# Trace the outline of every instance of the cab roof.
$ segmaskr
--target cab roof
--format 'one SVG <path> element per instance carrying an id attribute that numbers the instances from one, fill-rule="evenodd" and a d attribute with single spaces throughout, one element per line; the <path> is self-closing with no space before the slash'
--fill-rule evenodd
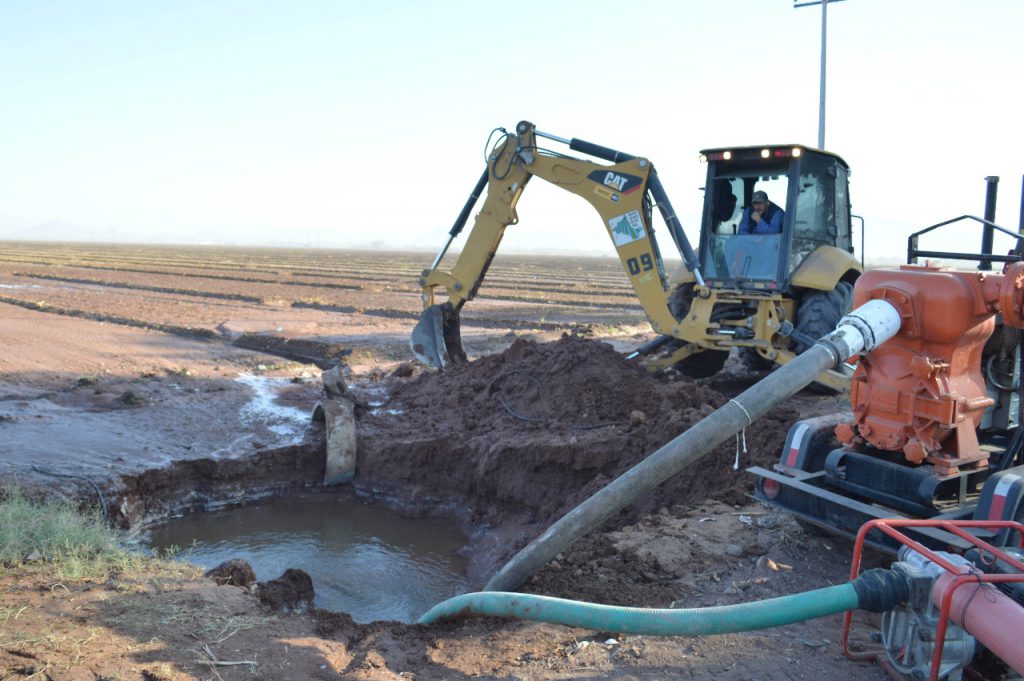
<path id="1" fill-rule="evenodd" d="M 778 158 L 793 157 L 795 149 L 800 151 L 797 155 L 810 154 L 830 157 L 836 159 L 849 170 L 849 166 L 843 158 L 831 152 L 799 144 L 771 144 L 769 145 L 758 145 L 723 147 L 710 148 L 701 150 L 700 154 L 709 160 L 722 161 L 737 160 L 754 160 L 765 158 L 764 153 L 767 149 L 768 154 L 767 158 Z M 713 158 L 726 152 L 730 152 L 731 158 Z"/>

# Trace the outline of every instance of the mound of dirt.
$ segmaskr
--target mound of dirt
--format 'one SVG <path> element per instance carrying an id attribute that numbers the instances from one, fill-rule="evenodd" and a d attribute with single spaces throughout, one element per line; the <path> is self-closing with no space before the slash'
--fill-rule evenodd
<path id="1" fill-rule="evenodd" d="M 254 570 L 248 562 L 242 559 L 232 559 L 226 561 L 206 572 L 204 576 L 211 579 L 218 585 L 229 585 L 248 588 L 257 582 Z"/>
<path id="2" fill-rule="evenodd" d="M 651 374 L 604 343 L 567 335 L 555 342 L 542 344 L 518 339 L 507 350 L 440 373 L 426 373 L 409 380 L 392 379 L 388 404 L 363 414 L 359 421 L 359 448 L 356 485 L 393 496 L 402 504 L 426 512 L 474 509 L 473 522 L 499 526 L 511 520 L 546 526 L 635 464 L 725 403 L 727 398 L 707 386 L 675 376 Z M 731 504 L 743 502 L 753 485 L 752 476 L 732 469 L 736 444 L 732 439 L 637 503 L 612 524 L 677 504 L 695 504 L 709 497 Z M 746 431 L 747 454 L 742 457 L 741 467 L 775 462 L 797 412 L 781 408 Z M 501 553 L 507 554 L 525 543 L 521 537 L 504 539 Z"/>
<path id="3" fill-rule="evenodd" d="M 303 570 L 296 568 L 287 568 L 279 578 L 259 583 L 257 592 L 260 602 L 276 611 L 287 613 L 295 611 L 304 612 L 311 606 L 315 598 L 314 586 L 311 577 Z"/>
<path id="4" fill-rule="evenodd" d="M 638 364 L 628 362 L 608 344 L 565 334 L 558 342 L 544 344 L 518 339 L 505 351 L 441 373 L 425 374 L 397 389 L 392 402 L 409 413 L 435 409 L 441 404 L 454 404 L 452 419 L 433 422 L 437 429 L 447 431 L 453 427 L 475 430 L 497 426 L 519 428 L 539 427 L 580 430 L 629 425 L 631 413 L 659 408 L 662 398 L 658 383 Z M 683 396 L 679 409 L 699 406 L 718 397 L 696 385 Z"/>

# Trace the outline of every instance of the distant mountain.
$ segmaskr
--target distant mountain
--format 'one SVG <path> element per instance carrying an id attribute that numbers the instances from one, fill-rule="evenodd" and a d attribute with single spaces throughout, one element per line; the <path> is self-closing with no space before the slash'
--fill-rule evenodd
<path id="1" fill-rule="evenodd" d="M 13 240 L 73 240 L 77 231 L 73 225 L 57 221 L 50 221 L 25 228 L 9 228 L 0 230 L 0 237 Z"/>
<path id="2" fill-rule="evenodd" d="M 47 241 L 92 241 L 123 242 L 133 240 L 130 232 L 111 228 L 107 229 L 83 229 L 75 225 L 59 221 L 49 221 L 28 227 L 0 229 L 0 238 L 12 240 Z"/>
<path id="3" fill-rule="evenodd" d="M 124 243 L 142 242 L 149 243 L 178 243 L 189 240 L 168 232 L 156 234 L 148 234 L 141 238 L 139 233 L 129 230 L 113 228 L 84 228 L 72 224 L 54 220 L 27 227 L 15 228 L 0 228 L 0 240 L 91 242 Z"/>

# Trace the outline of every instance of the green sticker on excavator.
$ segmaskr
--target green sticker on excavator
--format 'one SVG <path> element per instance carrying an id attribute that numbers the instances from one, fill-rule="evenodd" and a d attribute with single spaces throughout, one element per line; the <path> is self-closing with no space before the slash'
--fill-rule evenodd
<path id="1" fill-rule="evenodd" d="M 622 246 L 645 237 L 644 225 L 639 211 L 634 210 L 624 214 L 613 218 L 608 221 L 609 226 L 616 247 Z"/>

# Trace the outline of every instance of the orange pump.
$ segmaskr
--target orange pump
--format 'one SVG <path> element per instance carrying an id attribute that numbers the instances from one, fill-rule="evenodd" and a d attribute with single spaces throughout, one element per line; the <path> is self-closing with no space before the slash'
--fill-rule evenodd
<path id="1" fill-rule="evenodd" d="M 856 420 L 836 427 L 836 435 L 848 448 L 861 449 L 867 444 L 881 450 L 902 451 L 909 462 L 933 464 L 938 477 L 957 474 L 960 468 L 974 469 L 987 465 L 988 453 L 980 448 L 976 432 L 986 408 L 994 402 L 987 394 L 980 367 L 983 347 L 995 328 L 995 314 L 1001 312 L 1005 325 L 1024 328 L 1024 263 L 1012 263 L 1001 273 L 964 272 L 928 266 L 904 266 L 897 270 L 866 271 L 855 284 L 854 309 L 875 298 L 892 303 L 902 317 L 900 333 L 862 358 L 851 382 L 851 404 Z"/>

